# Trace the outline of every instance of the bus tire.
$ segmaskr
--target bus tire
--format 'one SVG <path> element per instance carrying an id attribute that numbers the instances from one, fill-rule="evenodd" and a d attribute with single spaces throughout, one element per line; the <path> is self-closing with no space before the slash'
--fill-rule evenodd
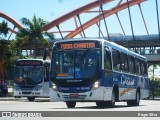
<path id="1" fill-rule="evenodd" d="M 34 101 L 35 99 L 35 97 L 28 97 L 26 98 L 30 101 Z"/>
<path id="2" fill-rule="evenodd" d="M 115 106 L 116 96 L 115 90 L 112 91 L 111 101 L 107 101 L 107 106 L 110 107 L 114 107 Z"/>
<path id="3" fill-rule="evenodd" d="M 21 96 L 15 96 L 15 98 L 21 98 Z"/>
<path id="4" fill-rule="evenodd" d="M 67 101 L 66 104 L 68 108 L 75 108 L 76 104 L 76 102 L 72 101 Z"/>
<path id="5" fill-rule="evenodd" d="M 116 97 L 115 90 L 113 90 L 111 98 L 111 101 L 97 101 L 96 104 L 98 108 L 103 108 L 110 107 L 114 107 L 115 105 Z"/>
<path id="6" fill-rule="evenodd" d="M 136 93 L 136 99 L 135 100 L 131 100 L 127 101 L 127 105 L 130 106 L 139 106 L 140 100 L 140 92 L 138 90 Z"/>
<path id="7" fill-rule="evenodd" d="M 105 108 L 106 106 L 106 102 L 104 101 L 97 101 L 96 104 L 98 108 Z"/>

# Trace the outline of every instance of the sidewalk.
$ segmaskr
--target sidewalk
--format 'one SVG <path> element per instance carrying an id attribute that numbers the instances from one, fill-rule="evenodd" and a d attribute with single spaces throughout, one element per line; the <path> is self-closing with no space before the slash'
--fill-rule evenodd
<path id="1" fill-rule="evenodd" d="M 0 97 L 0 101 L 13 101 L 26 100 L 24 99 L 28 100 L 27 99 L 26 97 L 19 98 L 11 97 Z"/>
<path id="2" fill-rule="evenodd" d="M 0 101 L 18 101 L 27 100 L 28 101 L 27 97 L 16 98 L 14 97 L 0 97 Z M 50 98 L 49 98 L 35 97 L 37 98 L 34 100 L 43 101 L 50 101 Z"/>

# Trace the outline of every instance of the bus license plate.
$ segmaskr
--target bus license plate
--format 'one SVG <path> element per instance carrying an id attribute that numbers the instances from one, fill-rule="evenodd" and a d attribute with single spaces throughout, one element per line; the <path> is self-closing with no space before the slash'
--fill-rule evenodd
<path id="1" fill-rule="evenodd" d="M 79 94 L 70 94 L 69 97 L 72 98 L 78 98 L 79 96 Z"/>

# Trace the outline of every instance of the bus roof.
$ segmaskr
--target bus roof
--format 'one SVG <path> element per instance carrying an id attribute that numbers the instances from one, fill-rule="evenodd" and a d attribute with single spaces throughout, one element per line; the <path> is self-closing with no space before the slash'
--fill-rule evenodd
<path id="1" fill-rule="evenodd" d="M 17 61 L 29 60 L 33 60 L 34 62 L 34 60 L 43 61 L 43 59 L 18 59 Z"/>
<path id="2" fill-rule="evenodd" d="M 16 62 L 27 61 L 39 61 L 43 63 L 43 64 L 46 63 L 50 63 L 52 61 L 48 60 L 38 59 L 19 59 L 15 62 L 18 63 Z"/>
<path id="3" fill-rule="evenodd" d="M 133 56 L 142 60 L 147 61 L 146 57 L 134 52 L 129 50 L 126 48 L 111 41 L 109 41 L 103 38 L 75 38 L 71 39 L 68 39 L 56 41 L 55 44 L 58 43 L 64 42 L 75 41 L 83 41 L 90 40 L 99 41 L 105 44 L 106 45 L 107 45 L 115 49 L 123 52 L 129 55 Z"/>

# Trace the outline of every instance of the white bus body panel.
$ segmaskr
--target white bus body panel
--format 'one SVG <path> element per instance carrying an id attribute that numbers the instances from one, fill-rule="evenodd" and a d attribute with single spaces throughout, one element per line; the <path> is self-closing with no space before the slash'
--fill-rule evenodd
<path id="1" fill-rule="evenodd" d="M 52 102 L 59 101 L 110 101 L 111 99 L 112 92 L 112 88 L 108 88 L 100 87 L 98 89 L 87 92 L 81 93 L 66 93 L 54 91 L 53 91 L 51 87 L 50 89 L 50 99 Z M 77 94 L 81 97 L 76 98 L 72 98 L 68 97 L 71 95 L 69 94 Z M 66 96 L 66 98 L 63 97 Z"/>
<path id="2" fill-rule="evenodd" d="M 14 92 L 13 90 L 15 98 L 16 96 L 25 97 L 49 97 L 49 88 L 48 90 L 46 89 L 50 87 L 49 86 L 49 82 L 46 82 L 46 83 L 43 87 L 42 84 L 40 84 L 38 85 L 42 87 L 36 88 L 31 88 L 27 89 L 21 88 L 14 88 Z M 14 86 L 16 85 L 15 83 Z"/>
<path id="3" fill-rule="evenodd" d="M 49 96 L 49 82 L 43 82 L 43 96 Z"/>

